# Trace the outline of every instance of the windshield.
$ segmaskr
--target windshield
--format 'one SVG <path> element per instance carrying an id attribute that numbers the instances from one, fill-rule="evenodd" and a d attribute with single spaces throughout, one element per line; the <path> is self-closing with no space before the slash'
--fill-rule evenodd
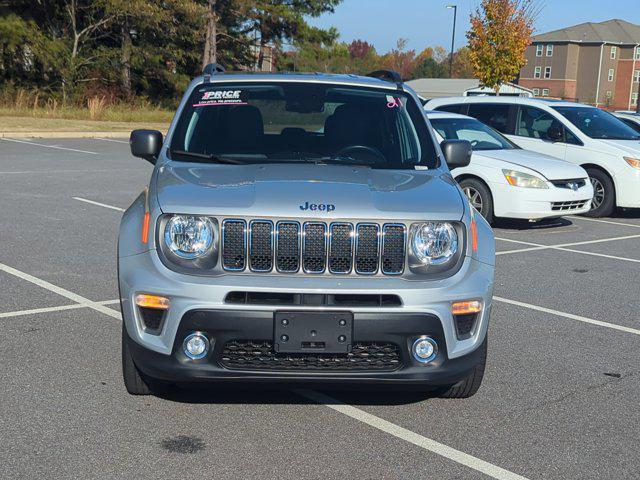
<path id="1" fill-rule="evenodd" d="M 585 134 L 591 138 L 596 139 L 635 140 L 640 139 L 640 135 L 619 119 L 611 114 L 597 108 L 589 107 L 552 107 L 561 114 Z"/>
<path id="2" fill-rule="evenodd" d="M 503 150 L 516 148 L 510 141 L 491 128 L 477 120 L 469 118 L 437 118 L 430 121 L 435 130 L 446 140 L 456 140 L 454 139 L 466 140 L 470 142 L 474 151 L 489 150 Z"/>
<path id="3" fill-rule="evenodd" d="M 307 82 L 245 83 L 203 84 L 194 90 L 178 121 L 170 147 L 170 155 L 173 160 L 236 163 L 321 163 L 366 165 L 375 168 L 413 168 L 417 165 L 434 169 L 438 162 L 435 150 L 420 110 L 415 101 L 407 94 L 396 90 L 385 90 Z"/>

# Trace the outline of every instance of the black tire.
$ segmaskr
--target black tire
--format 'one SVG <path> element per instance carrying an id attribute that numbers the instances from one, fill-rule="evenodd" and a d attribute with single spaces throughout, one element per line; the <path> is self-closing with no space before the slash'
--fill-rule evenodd
<path id="1" fill-rule="evenodd" d="M 592 203 L 592 209 L 583 215 L 589 217 L 601 217 L 610 216 L 613 212 L 615 208 L 615 187 L 612 180 L 606 173 L 599 169 L 593 168 L 588 168 L 587 171 L 589 178 L 594 188 L 594 197 Z"/>
<path id="2" fill-rule="evenodd" d="M 130 349 L 128 335 L 123 321 L 122 330 L 122 370 L 125 387 L 129 394 L 134 395 L 147 395 L 165 393 L 168 389 L 168 385 L 158 381 L 152 380 L 142 374 L 134 363 Z"/>
<path id="3" fill-rule="evenodd" d="M 494 212 L 492 195 L 489 189 L 482 181 L 472 178 L 467 178 L 458 183 L 459 184 L 466 196 L 485 219 L 491 224 L 494 222 Z M 478 200 L 480 203 L 478 206 Z"/>
<path id="4" fill-rule="evenodd" d="M 483 343 L 480 347 L 479 346 L 481 358 L 480 362 L 475 366 L 470 375 L 461 381 L 455 384 L 440 390 L 437 395 L 441 398 L 468 398 L 476 394 L 482 383 L 486 365 L 487 351 L 487 341 L 486 337 Z"/>

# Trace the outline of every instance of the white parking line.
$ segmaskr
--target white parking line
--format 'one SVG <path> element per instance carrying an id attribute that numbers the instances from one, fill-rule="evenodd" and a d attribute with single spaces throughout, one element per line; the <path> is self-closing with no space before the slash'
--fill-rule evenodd
<path id="1" fill-rule="evenodd" d="M 54 312 L 75 309 L 86 308 L 86 305 L 82 304 L 72 304 L 68 305 L 53 307 L 48 307 L 16 311 L 0 313 L 0 318 L 5 318 L 19 316 L 35 314 L 42 313 Z"/>
<path id="2" fill-rule="evenodd" d="M 123 212 L 125 211 L 125 209 L 118 207 L 102 203 L 87 199 L 79 197 L 71 197 L 74 199 L 83 202 L 98 206 Z"/>
<path id="3" fill-rule="evenodd" d="M 631 262 L 640 263 L 640 260 L 632 258 L 615 256 L 593 252 L 584 251 L 567 248 L 565 247 L 594 244 L 615 241 L 640 238 L 640 235 L 631 235 L 627 236 L 601 239 L 585 241 L 553 245 L 546 245 L 523 241 L 496 237 L 496 240 L 526 245 L 530 245 L 530 248 L 515 249 L 496 252 L 496 255 L 502 255 L 543 250 L 547 249 L 565 251 L 575 253 Z"/>
<path id="4" fill-rule="evenodd" d="M 25 144 L 42 147 L 76 152 L 97 155 L 100 153 L 89 151 L 76 149 L 51 145 L 46 145 L 33 142 L 7 138 L 0 138 L 0 140 L 17 143 Z"/>
<path id="5" fill-rule="evenodd" d="M 564 312 L 548 308 L 530 304 L 497 296 L 493 296 L 493 300 L 500 302 L 522 307 L 537 311 L 546 313 L 590 324 L 608 328 L 637 335 L 640 335 L 640 330 L 628 327 L 610 323 L 597 320 L 582 316 Z"/>
<path id="6" fill-rule="evenodd" d="M 0 313 L 0 318 L 5 318 L 35 314 L 53 312 L 76 309 L 84 308 L 88 308 L 88 306 L 84 304 L 75 304 L 53 307 L 47 307 Z M 96 302 L 101 305 L 108 305 L 112 304 L 119 303 L 120 299 Z"/>
<path id="7" fill-rule="evenodd" d="M 421 435 L 376 416 L 358 408 L 344 403 L 332 397 L 313 390 L 292 390 L 297 394 L 347 416 L 414 445 L 489 476 L 501 480 L 527 480 L 526 478 L 468 454 Z"/>
<path id="8" fill-rule="evenodd" d="M 96 138 L 96 140 L 98 140 L 110 142 L 126 144 L 129 144 L 129 142 L 127 141 L 113 139 L 107 138 Z"/>
<path id="9" fill-rule="evenodd" d="M 119 311 L 116 311 L 108 307 L 97 302 L 92 301 L 82 296 L 58 286 L 52 284 L 46 281 L 26 273 L 4 264 L 0 263 L 0 270 L 32 283 L 87 307 L 105 314 L 119 320 L 121 319 L 121 315 Z"/>
<path id="10" fill-rule="evenodd" d="M 599 219 L 582 217 L 573 216 L 569 216 L 565 218 L 569 218 L 573 220 L 579 220 L 588 221 L 607 224 L 632 227 L 639 228 L 640 228 L 640 224 L 635 224 L 619 222 Z"/>

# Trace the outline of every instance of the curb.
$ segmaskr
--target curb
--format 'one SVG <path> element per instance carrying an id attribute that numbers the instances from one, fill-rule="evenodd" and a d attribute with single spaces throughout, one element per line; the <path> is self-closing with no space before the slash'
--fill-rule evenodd
<path id="1" fill-rule="evenodd" d="M 0 132 L 0 138 L 126 138 L 128 139 L 130 135 L 130 130 L 125 131 L 89 131 L 85 132 L 69 131 L 46 131 L 24 132 Z"/>

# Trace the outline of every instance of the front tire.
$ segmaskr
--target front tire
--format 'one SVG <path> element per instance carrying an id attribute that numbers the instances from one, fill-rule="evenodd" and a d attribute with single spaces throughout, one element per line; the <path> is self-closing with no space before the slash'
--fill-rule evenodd
<path id="1" fill-rule="evenodd" d="M 463 380 L 453 385 L 444 388 L 437 394 L 441 398 L 468 398 L 476 394 L 482 383 L 486 365 L 487 351 L 487 339 L 485 339 L 480 348 L 479 346 L 481 359 L 479 363 L 475 365 L 471 373 Z"/>
<path id="2" fill-rule="evenodd" d="M 132 395 L 147 395 L 163 393 L 167 392 L 167 386 L 157 381 L 152 380 L 142 374 L 134 363 L 129 345 L 129 341 L 127 332 L 123 321 L 122 328 L 122 370 L 124 383 L 128 393 Z"/>
<path id="3" fill-rule="evenodd" d="M 591 210 L 583 215 L 589 217 L 602 217 L 609 216 L 613 213 L 615 206 L 615 187 L 612 180 L 606 173 L 601 170 L 593 168 L 588 168 L 587 172 L 594 189 L 594 195 L 591 206 Z"/>
<path id="4" fill-rule="evenodd" d="M 468 178 L 461 181 L 459 184 L 465 195 L 475 209 L 486 219 L 488 223 L 492 224 L 494 219 L 494 212 L 492 196 L 490 190 L 482 181 L 472 178 Z"/>

